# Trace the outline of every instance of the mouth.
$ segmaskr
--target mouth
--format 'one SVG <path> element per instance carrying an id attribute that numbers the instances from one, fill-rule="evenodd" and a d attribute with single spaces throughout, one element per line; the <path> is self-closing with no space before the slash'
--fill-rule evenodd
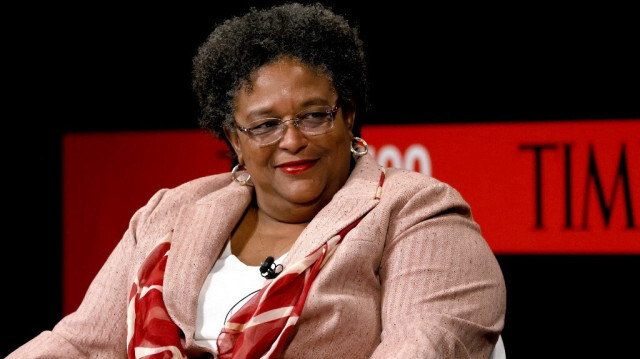
<path id="1" fill-rule="evenodd" d="M 316 159 L 314 160 L 308 160 L 292 161 L 283 163 L 275 166 L 280 170 L 286 174 L 294 175 L 302 173 L 313 167 L 319 161 Z"/>

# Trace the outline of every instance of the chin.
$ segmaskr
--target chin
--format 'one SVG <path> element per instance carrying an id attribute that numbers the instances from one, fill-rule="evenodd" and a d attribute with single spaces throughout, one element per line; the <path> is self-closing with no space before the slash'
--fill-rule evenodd
<path id="1" fill-rule="evenodd" d="M 289 202 L 298 205 L 309 205 L 317 203 L 321 201 L 323 197 L 322 194 L 308 194 L 310 193 L 299 194 L 293 193 L 295 194 L 288 194 L 283 197 Z"/>
<path id="2" fill-rule="evenodd" d="M 325 188 L 317 186 L 309 187 L 311 186 L 297 186 L 293 184 L 284 190 L 286 191 L 282 193 L 282 197 L 288 201 L 295 204 L 300 205 L 304 205 L 313 204 L 323 200 L 322 199 L 325 197 Z"/>

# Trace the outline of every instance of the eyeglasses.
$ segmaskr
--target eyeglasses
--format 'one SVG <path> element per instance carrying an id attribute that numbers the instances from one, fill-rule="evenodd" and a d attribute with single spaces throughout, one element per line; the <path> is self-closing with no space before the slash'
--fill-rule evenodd
<path id="1" fill-rule="evenodd" d="M 265 118 L 254 121 L 247 128 L 240 126 L 236 123 L 235 127 L 246 134 L 258 143 L 261 147 L 270 145 L 280 140 L 284 135 L 287 129 L 286 122 L 293 121 L 296 128 L 305 134 L 310 135 L 319 135 L 329 132 L 333 127 L 335 115 L 340 105 L 336 104 L 335 106 L 313 106 L 306 108 L 292 118 L 287 120 L 283 120 L 278 118 Z"/>

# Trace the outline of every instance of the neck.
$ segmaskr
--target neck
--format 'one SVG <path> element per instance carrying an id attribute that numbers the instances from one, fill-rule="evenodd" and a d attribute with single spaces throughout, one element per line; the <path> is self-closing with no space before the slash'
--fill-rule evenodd
<path id="1" fill-rule="evenodd" d="M 247 210 L 241 221 L 232 236 L 231 245 L 233 254 L 237 256 L 244 263 L 250 265 L 260 265 L 266 256 L 279 257 L 288 251 L 300 234 L 306 227 L 308 222 L 293 223 L 283 222 L 272 217 L 258 207 L 253 203 Z"/>
<path id="2" fill-rule="evenodd" d="M 315 216 L 329 201 L 315 201 L 311 203 L 300 204 L 296 204 L 288 202 L 284 203 L 275 203 L 268 201 L 261 201 L 258 198 L 256 202 L 256 207 L 262 215 L 269 218 L 273 221 L 276 221 L 285 224 L 302 224 L 306 226 Z"/>
<path id="3" fill-rule="evenodd" d="M 304 229 L 311 221 L 317 212 L 311 209 L 292 208 L 288 210 L 274 210 L 268 206 L 264 208 L 258 205 L 254 205 L 252 210 L 255 211 L 257 225 L 266 230 L 276 228 L 280 230 L 283 228 L 300 228 Z"/>

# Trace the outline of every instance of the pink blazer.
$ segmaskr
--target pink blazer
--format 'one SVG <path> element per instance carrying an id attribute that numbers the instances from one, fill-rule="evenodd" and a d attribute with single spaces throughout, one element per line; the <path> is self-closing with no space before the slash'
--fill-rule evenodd
<path id="1" fill-rule="evenodd" d="M 500 267 L 472 217 L 469 206 L 452 187 L 435 179 L 410 171 L 387 169 L 380 199 L 374 199 L 382 169 L 371 156 L 364 156 L 358 162 L 346 184 L 309 224 L 292 247 L 283 265 L 295 262 L 365 213 L 361 222 L 351 230 L 318 275 L 310 291 L 292 340 L 283 353 L 283 358 L 488 358 L 503 328 L 506 305 L 506 290 Z M 158 240 L 174 229 L 164 282 L 164 300 L 169 313 L 184 334 L 184 345 L 190 358 L 206 355 L 206 349 L 197 346 L 193 341 L 198 294 L 206 276 L 253 196 L 252 187 L 235 184 L 228 173 L 196 179 L 173 189 L 161 189 L 132 218 L 128 229 L 92 283 L 77 311 L 65 317 L 50 331 L 45 331 L 10 354 L 7 359 L 33 358 L 126 358 L 127 328 L 126 320 L 128 296 L 137 269 Z"/>

